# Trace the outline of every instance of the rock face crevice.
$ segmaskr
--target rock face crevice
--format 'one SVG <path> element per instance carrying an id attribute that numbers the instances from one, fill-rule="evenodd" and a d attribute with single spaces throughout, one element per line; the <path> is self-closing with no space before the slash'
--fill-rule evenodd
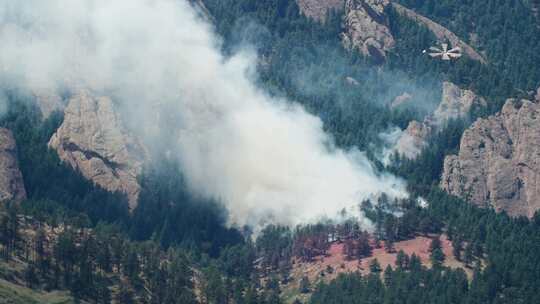
<path id="1" fill-rule="evenodd" d="M 22 175 L 19 169 L 17 155 L 17 149 L 15 140 L 12 134 L 8 129 L 0 128 L 0 202 L 12 201 L 19 202 L 27 198 Z"/>
<path id="2" fill-rule="evenodd" d="M 136 206 L 140 188 L 137 178 L 141 173 L 143 161 L 145 157 L 145 150 L 137 141 L 124 130 L 121 120 L 115 111 L 111 99 L 107 97 L 96 97 L 87 91 L 82 91 L 71 98 L 64 114 L 64 122 L 49 141 L 49 146 L 56 150 L 61 160 L 69 164 L 85 177 L 105 189 L 111 191 L 118 191 L 126 194 L 132 209 Z"/>
<path id="3" fill-rule="evenodd" d="M 441 180 L 441 187 L 449 193 L 461 197 L 481 206 L 491 206 L 498 211 L 505 211 L 511 215 L 516 216 L 522 215 L 530 217 L 540 208 L 540 108 L 539 100 L 534 101 L 509 99 L 499 113 L 486 119 L 480 119 L 464 132 L 460 145 L 460 150 L 458 155 L 447 156 L 444 163 L 444 170 Z"/>

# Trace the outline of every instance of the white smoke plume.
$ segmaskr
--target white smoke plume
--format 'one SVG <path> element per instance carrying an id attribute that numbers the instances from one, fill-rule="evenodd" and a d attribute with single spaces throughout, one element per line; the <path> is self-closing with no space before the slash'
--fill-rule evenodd
<path id="1" fill-rule="evenodd" d="M 129 113 L 129 124 L 144 129 L 147 142 L 152 143 L 156 107 L 165 106 L 174 112 L 175 122 L 162 132 L 177 132 L 178 148 L 173 154 L 179 157 L 190 189 L 196 194 L 221 200 L 230 210 L 232 224 L 255 224 L 265 221 L 293 224 L 323 216 L 331 216 L 377 193 L 385 192 L 394 197 L 407 197 L 403 181 L 389 174 L 377 174 L 363 153 L 354 149 L 347 151 L 335 147 L 330 136 L 324 132 L 319 118 L 309 114 L 296 103 L 270 97 L 254 85 L 253 76 L 256 57 L 249 53 L 241 53 L 226 59 L 219 51 L 220 41 L 208 23 L 185 1 L 154 0 L 2 0 L 0 4 L 0 69 L 3 80 L 14 81 L 30 90 L 70 88 L 85 88 L 113 96 L 121 109 Z"/>
<path id="2" fill-rule="evenodd" d="M 398 147 L 398 143 L 400 139 L 404 136 L 404 131 L 397 127 L 391 127 L 391 128 L 379 134 L 379 138 L 381 139 L 383 144 L 380 152 L 377 156 L 378 160 L 385 166 L 391 165 L 391 159 L 394 154 L 400 151 L 400 147 Z"/>

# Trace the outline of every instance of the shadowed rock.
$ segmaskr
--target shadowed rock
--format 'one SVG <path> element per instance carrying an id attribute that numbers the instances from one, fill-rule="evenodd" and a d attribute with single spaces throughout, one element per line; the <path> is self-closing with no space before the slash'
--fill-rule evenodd
<path id="1" fill-rule="evenodd" d="M 0 127 L 0 202 L 10 201 L 19 202 L 26 199 L 26 193 L 24 185 L 23 178 L 18 165 L 16 143 L 11 131 Z"/>

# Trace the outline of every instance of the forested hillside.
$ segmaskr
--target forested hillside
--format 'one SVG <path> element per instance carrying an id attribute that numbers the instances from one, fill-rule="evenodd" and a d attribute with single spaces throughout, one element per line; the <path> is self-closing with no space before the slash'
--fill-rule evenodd
<path id="1" fill-rule="evenodd" d="M 540 74 L 537 67 L 540 62 L 540 54 L 534 51 L 540 44 L 540 29 L 534 24 L 538 24 L 538 20 L 534 13 L 534 1 L 440 1 L 428 0 L 424 1 L 408 0 L 403 0 L 399 2 L 423 15 L 433 19 L 445 26 L 470 43 L 487 57 L 490 64 L 510 81 L 515 88 L 524 91 L 533 90 L 537 87 L 540 80 Z"/>
<path id="2" fill-rule="evenodd" d="M 149 147 L 153 153 L 138 179 L 141 190 L 135 210 L 129 210 L 125 193 L 110 193 L 87 179 L 75 168 L 63 162 L 47 144 L 63 121 L 63 111 L 55 111 L 45 119 L 37 106 L 36 96 L 14 86 L 2 86 L 2 100 L 6 102 L 6 112 L 0 117 L 0 127 L 11 130 L 17 145 L 18 163 L 28 198 L 20 202 L 2 202 L 0 209 L 0 295 L 9 303 L 47 302 L 80 303 L 191 303 L 217 304 L 340 303 L 540 303 L 540 212 L 529 218 L 511 217 L 446 194 L 439 187 L 445 157 L 458 151 L 463 132 L 478 118 L 498 112 L 507 98 L 530 98 L 540 85 L 540 31 L 537 2 L 521 0 L 444 0 L 407 0 L 395 1 L 446 27 L 485 57 L 485 63 L 465 57 L 447 62 L 429 57 L 422 51 L 441 43 L 431 31 L 388 5 L 384 12 L 395 43 L 383 62 L 344 47 L 342 39 L 344 10 L 330 10 L 323 21 L 304 16 L 295 0 L 264 1 L 256 0 L 202 0 L 220 41 L 216 43 L 227 59 L 241 52 L 254 52 L 257 71 L 249 75 L 264 93 L 300 105 L 320 120 L 332 140 L 323 143 L 328 150 L 335 148 L 365 152 L 377 177 L 393 174 L 405 182 L 409 198 L 394 198 L 383 194 L 358 202 L 354 209 L 359 215 L 344 209 L 336 218 L 290 226 L 274 224 L 270 215 L 264 226 L 238 226 L 231 222 L 230 209 L 218 198 L 212 199 L 191 190 L 181 163 L 170 154 L 175 144 L 170 142 L 174 131 L 164 135 L 166 145 Z M 380 158 L 386 143 L 383 135 L 396 127 L 404 130 L 411 120 L 424 121 L 440 104 L 443 80 L 484 97 L 488 106 L 472 110 L 469 117 L 448 120 L 429 136 L 417 159 L 409 159 L 394 153 L 386 163 Z M 429 240 L 428 251 L 405 253 L 403 242 L 423 242 Z M 405 105 L 394 106 L 397 96 L 412 95 Z M 368 268 L 361 263 L 370 258 Z"/>

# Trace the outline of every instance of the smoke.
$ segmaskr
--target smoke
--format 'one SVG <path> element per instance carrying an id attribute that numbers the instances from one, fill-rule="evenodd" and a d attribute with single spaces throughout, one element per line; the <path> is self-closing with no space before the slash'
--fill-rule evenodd
<path id="1" fill-rule="evenodd" d="M 379 136 L 383 144 L 381 150 L 377 155 L 378 160 L 385 166 L 391 165 L 391 158 L 397 151 L 401 151 L 397 145 L 401 138 L 406 135 L 399 127 L 393 127 L 381 133 L 380 132 Z M 411 147 L 414 148 L 414 146 Z"/>
<path id="2" fill-rule="evenodd" d="M 393 197 L 407 197 L 403 182 L 394 176 L 377 173 L 362 152 L 353 148 L 346 151 L 335 147 L 331 137 L 325 133 L 320 119 L 307 113 L 299 104 L 270 96 L 256 87 L 253 81 L 256 55 L 249 52 L 240 52 L 231 57 L 224 57 L 219 51 L 221 43 L 209 24 L 185 1 L 161 0 L 70 0 L 3 0 L 0 5 L 0 39 L 2 46 L 0 65 L 3 81 L 11 81 L 30 90 L 47 89 L 57 90 L 87 88 L 113 97 L 129 126 L 154 148 L 173 147 L 172 154 L 179 158 L 190 189 L 196 194 L 221 201 L 229 208 L 232 224 L 258 224 L 265 221 L 293 224 L 335 214 L 340 210 L 356 205 L 363 199 L 384 191 Z M 157 123 L 159 109 L 166 109 L 167 123 Z M 163 133 L 173 135 L 174 143 L 162 143 Z"/>

